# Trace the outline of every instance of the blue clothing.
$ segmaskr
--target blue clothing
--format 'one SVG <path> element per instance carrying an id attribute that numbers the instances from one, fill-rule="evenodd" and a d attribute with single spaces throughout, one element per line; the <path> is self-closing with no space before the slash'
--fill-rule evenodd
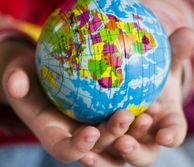
<path id="1" fill-rule="evenodd" d="M 31 145 L 19 144 L 21 145 L 15 145 L 5 146 L 0 148 L 0 167 L 85 167 L 79 163 L 78 162 L 66 165 L 60 163 L 55 160 L 43 150 L 41 146 L 37 144 Z M 193 167 L 194 161 L 194 135 L 189 137 L 181 147 L 173 149 L 162 148 L 159 155 L 158 160 L 151 166 L 154 167 Z M 130 165 L 126 165 L 126 167 L 130 167 Z"/>

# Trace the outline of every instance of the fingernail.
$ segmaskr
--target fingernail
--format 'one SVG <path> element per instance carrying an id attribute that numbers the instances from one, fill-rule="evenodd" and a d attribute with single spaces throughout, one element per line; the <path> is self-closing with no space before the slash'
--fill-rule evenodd
<path id="1" fill-rule="evenodd" d="M 133 144 L 132 146 L 130 146 L 124 149 L 122 153 L 123 158 L 124 157 L 133 152 L 136 148 Z"/>
<path id="2" fill-rule="evenodd" d="M 146 125 L 142 126 L 138 129 L 142 132 L 146 132 L 148 130 L 148 126 Z"/>
<path id="3" fill-rule="evenodd" d="M 122 122 L 124 123 L 120 123 L 119 126 L 121 129 L 124 129 L 129 127 L 129 122 Z"/>
<path id="4" fill-rule="evenodd" d="M 89 166 L 94 166 L 95 164 L 95 160 L 94 159 L 86 158 L 88 159 L 84 160 L 84 165 Z"/>
<path id="5" fill-rule="evenodd" d="M 85 141 L 88 143 L 93 143 L 97 141 L 98 137 L 99 136 L 87 136 L 86 138 L 85 136 Z"/>
<path id="6" fill-rule="evenodd" d="M 91 166 L 93 166 L 95 162 L 93 159 L 90 159 L 88 160 L 86 165 Z"/>
<path id="7" fill-rule="evenodd" d="M 88 154 L 82 159 L 82 163 L 87 166 L 94 166 L 96 162 L 96 159 L 94 158 L 94 154 L 90 153 Z"/>
<path id="8" fill-rule="evenodd" d="M 125 129 L 123 128 L 128 128 L 130 124 L 134 121 L 134 117 L 132 116 L 129 117 L 129 115 L 127 121 L 125 118 L 125 121 L 121 122 L 119 125 L 120 128 Z"/>
<path id="9" fill-rule="evenodd" d="M 172 137 L 167 140 L 166 141 L 166 145 L 169 145 L 173 143 L 174 138 Z"/>
<path id="10" fill-rule="evenodd" d="M 8 92 L 11 96 L 16 98 L 20 98 L 24 97 L 27 93 L 29 89 L 29 85 L 27 76 L 26 75 L 23 71 L 19 70 L 17 71 L 16 71 L 11 74 L 10 75 L 7 82 Z"/>

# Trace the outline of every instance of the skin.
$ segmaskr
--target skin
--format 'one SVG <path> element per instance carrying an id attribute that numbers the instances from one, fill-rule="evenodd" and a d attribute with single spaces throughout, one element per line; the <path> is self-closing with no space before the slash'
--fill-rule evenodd
<path id="1" fill-rule="evenodd" d="M 121 167 L 127 162 L 139 167 L 149 166 L 156 158 L 159 147 L 161 145 L 169 147 L 175 147 L 181 144 L 185 137 L 187 128 L 185 119 L 183 115 L 181 96 L 181 83 L 182 63 L 185 58 L 189 58 L 194 47 L 194 33 L 190 24 L 180 24 L 179 17 L 181 13 L 173 18 L 177 24 L 171 28 L 166 25 L 168 25 L 163 16 L 163 12 L 156 12 L 162 21 L 168 33 L 172 49 L 172 69 L 163 93 L 158 101 L 145 113 L 134 120 L 133 115 L 124 110 L 115 113 L 108 122 L 103 123 L 96 127 L 88 126 L 80 124 L 68 118 L 61 114 L 57 110 L 48 100 L 42 91 L 37 79 L 34 67 L 34 51 L 26 46 L 8 42 L 0 45 L 1 54 L 0 59 L 4 60 L 11 45 L 14 50 L 22 50 L 17 56 L 13 54 L 8 60 L 0 62 L 3 63 L 0 76 L 2 76 L 2 86 L 0 91 L 3 92 L 1 101 L 10 105 L 24 123 L 37 137 L 46 150 L 54 157 L 62 162 L 66 163 L 79 160 L 88 167 L 99 167 L 103 166 L 110 167 Z M 169 3 L 169 7 L 173 10 L 175 9 L 169 0 L 158 1 L 158 5 L 147 0 L 143 2 L 153 9 L 162 8 L 161 5 Z M 184 26 L 188 28 L 180 28 Z"/>

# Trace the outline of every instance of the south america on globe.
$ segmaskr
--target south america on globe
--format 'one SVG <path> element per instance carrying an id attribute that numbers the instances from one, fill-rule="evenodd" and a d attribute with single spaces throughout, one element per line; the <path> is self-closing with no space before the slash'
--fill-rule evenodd
<path id="1" fill-rule="evenodd" d="M 72 118 L 81 122 L 89 124 L 95 124 L 106 120 L 116 111 L 120 109 L 127 109 L 137 116 L 146 110 L 159 96 L 166 82 L 170 67 L 171 61 L 171 53 L 168 38 L 160 22 L 154 14 L 141 3 L 137 0 L 66 0 L 64 4 L 51 15 L 44 26 L 37 46 L 36 61 L 39 77 L 45 91 L 52 101 L 63 113 Z"/>

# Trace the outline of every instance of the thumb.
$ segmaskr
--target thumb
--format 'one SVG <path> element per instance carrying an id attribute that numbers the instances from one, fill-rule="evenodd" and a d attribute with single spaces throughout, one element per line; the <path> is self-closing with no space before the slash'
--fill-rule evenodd
<path id="1" fill-rule="evenodd" d="M 5 71 L 3 75 L 3 83 L 4 93 L 6 94 L 7 98 L 9 97 L 17 99 L 18 98 L 23 98 L 28 94 L 30 87 L 30 78 L 33 74 L 32 73 L 32 68 L 34 68 L 34 50 L 30 48 L 23 46 L 19 46 L 22 47 L 18 49 L 24 50 L 14 55 L 14 53 L 11 54 L 13 54 L 12 59 L 7 65 L 5 69 Z"/>
<path id="2" fill-rule="evenodd" d="M 30 51 L 32 52 L 28 52 L 28 55 L 24 54 L 15 58 L 16 59 L 12 60 L 6 68 L 4 73 L 3 80 L 3 85 L 4 91 L 8 101 L 10 104 L 14 109 L 19 116 L 23 117 L 24 115 L 29 118 L 22 118 L 28 120 L 33 117 L 31 115 L 35 115 L 37 110 L 40 110 L 37 108 L 44 108 L 46 104 L 48 106 L 48 102 L 44 96 L 44 94 L 38 89 L 39 85 L 38 84 L 38 80 L 36 76 L 34 58 L 34 51 Z M 41 102 L 37 100 L 37 97 L 42 98 Z M 26 113 L 26 110 L 28 110 L 28 113 Z"/>
<path id="3" fill-rule="evenodd" d="M 172 50 L 172 73 L 174 73 L 174 74 L 180 71 L 182 68 L 183 63 L 185 59 L 191 58 L 192 53 L 194 48 L 194 31 L 188 28 L 181 28 L 177 30 L 176 30 L 169 38 Z"/>
<path id="4" fill-rule="evenodd" d="M 26 73 L 21 69 L 14 69 L 16 70 L 12 72 L 8 77 L 6 87 L 7 92 L 8 90 L 9 95 L 13 97 L 14 98 L 22 98 L 27 95 L 30 86 L 29 85 L 29 79 Z"/>

